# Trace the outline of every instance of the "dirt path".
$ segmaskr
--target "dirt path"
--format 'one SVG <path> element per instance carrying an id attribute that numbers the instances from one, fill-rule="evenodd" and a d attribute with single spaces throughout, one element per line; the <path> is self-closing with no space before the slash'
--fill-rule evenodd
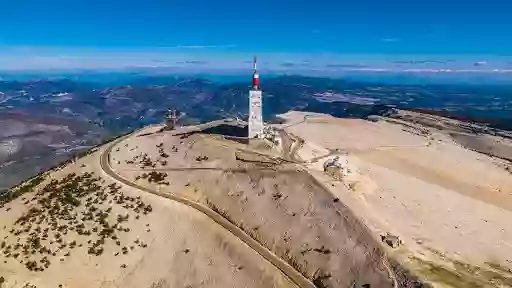
<path id="1" fill-rule="evenodd" d="M 211 209 L 196 202 L 180 197 L 155 191 L 132 182 L 124 178 L 111 169 L 109 158 L 111 151 L 114 146 L 132 135 L 130 134 L 108 144 L 107 148 L 102 153 L 100 157 L 100 164 L 103 172 L 119 182 L 139 190 L 166 198 L 184 204 L 201 212 L 230 232 L 280 270 L 290 279 L 300 287 L 306 288 L 304 287 L 314 288 L 315 286 L 306 278 L 286 262 L 261 245 L 255 240 L 239 228 Z"/>

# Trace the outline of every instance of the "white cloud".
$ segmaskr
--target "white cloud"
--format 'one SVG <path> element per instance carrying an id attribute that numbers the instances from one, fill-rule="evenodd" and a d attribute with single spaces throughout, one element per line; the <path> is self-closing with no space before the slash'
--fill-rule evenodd
<path id="1" fill-rule="evenodd" d="M 400 41 L 400 39 L 396 38 L 383 38 L 379 40 L 383 41 L 381 42 L 391 43 Z"/>
<path id="2" fill-rule="evenodd" d="M 189 49 L 212 49 L 233 48 L 237 46 L 235 45 L 231 45 L 232 44 L 228 45 L 179 45 L 171 47 L 170 48 Z"/>
<path id="3" fill-rule="evenodd" d="M 418 73 L 511 73 L 512 71 L 511 69 L 486 69 L 488 70 L 480 69 L 406 69 L 401 71 L 403 72 Z"/>
<path id="4" fill-rule="evenodd" d="M 347 71 L 355 71 L 372 72 L 387 72 L 391 71 L 391 69 L 383 68 L 350 68 L 348 69 L 344 69 Z"/>

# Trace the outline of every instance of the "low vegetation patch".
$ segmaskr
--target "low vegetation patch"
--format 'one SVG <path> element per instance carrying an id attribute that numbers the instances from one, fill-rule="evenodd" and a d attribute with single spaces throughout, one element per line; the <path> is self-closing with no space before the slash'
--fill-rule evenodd
<path id="1" fill-rule="evenodd" d="M 34 190 L 34 188 L 44 181 L 45 177 L 43 175 L 39 175 L 27 181 L 15 188 L 10 190 L 0 192 L 0 206 L 2 206 L 26 193 L 35 191 Z"/>
<path id="2" fill-rule="evenodd" d="M 23 199 L 25 204 L 31 208 L 16 220 L 0 244 L 0 256 L 6 260 L 11 259 L 21 262 L 29 271 L 43 271 L 49 267 L 53 257 L 59 257 L 63 262 L 75 249 L 82 253 L 98 256 L 104 254 L 104 246 L 107 241 L 113 241 L 117 246 L 121 245 L 119 234 L 131 231 L 126 225 L 129 219 L 139 219 L 141 215 L 146 215 L 152 212 L 152 206 L 144 203 L 139 196 L 133 197 L 127 196 L 121 191 L 121 187 L 114 184 L 103 187 L 101 177 L 94 177 L 93 173 L 86 172 L 79 175 L 71 173 L 59 180 L 54 179 L 48 184 L 33 195 L 31 199 Z M 113 203 L 123 208 L 126 213 L 113 215 L 112 208 Z M 139 239 L 136 246 L 144 248 L 148 245 Z M 40 179 L 24 187 L 33 187 Z"/>

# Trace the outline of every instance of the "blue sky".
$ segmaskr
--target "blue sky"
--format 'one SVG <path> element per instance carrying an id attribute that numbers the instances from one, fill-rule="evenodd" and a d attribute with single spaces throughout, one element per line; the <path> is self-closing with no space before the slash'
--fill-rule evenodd
<path id="1" fill-rule="evenodd" d="M 68 0 L 0 0 L 0 69 L 93 68 L 112 68 L 128 66 L 182 66 L 235 68 L 255 53 L 267 61 L 268 67 L 288 69 L 306 69 L 311 66 L 318 68 L 328 65 L 354 69 L 418 69 L 512 69 L 512 16 L 512 3 L 506 0 L 470 1 L 448 0 L 413 1 L 373 0 L 347 1 L 340 0 L 294 1 L 263 0 L 247 1 L 222 0 L 168 1 Z"/>

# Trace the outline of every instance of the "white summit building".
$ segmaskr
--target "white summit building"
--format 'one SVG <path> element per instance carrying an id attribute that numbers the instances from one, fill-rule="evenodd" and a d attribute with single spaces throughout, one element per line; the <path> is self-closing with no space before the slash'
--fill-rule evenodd
<path id="1" fill-rule="evenodd" d="M 262 92 L 259 88 L 259 75 L 257 72 L 257 59 L 258 58 L 254 57 L 253 68 L 253 87 L 249 94 L 249 103 L 248 136 L 250 138 L 264 138 L 263 132 L 264 126 L 263 127 L 262 108 Z"/>

